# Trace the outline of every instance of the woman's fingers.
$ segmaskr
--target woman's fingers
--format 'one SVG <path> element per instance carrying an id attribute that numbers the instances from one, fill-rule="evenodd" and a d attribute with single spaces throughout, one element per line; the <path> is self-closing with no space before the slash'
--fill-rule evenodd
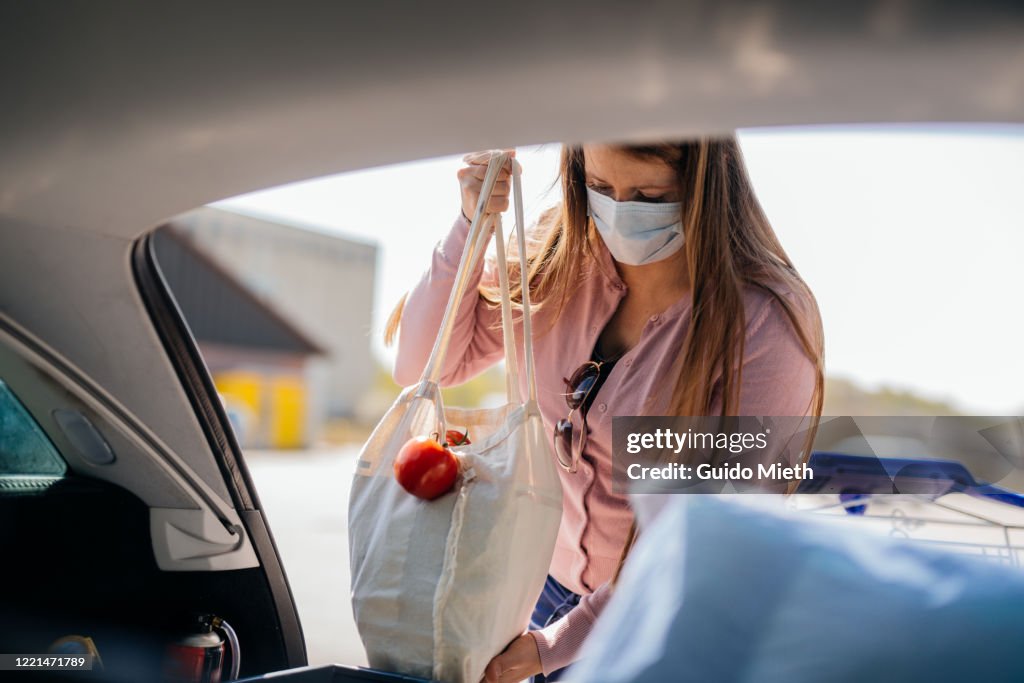
<path id="1" fill-rule="evenodd" d="M 481 188 L 486 172 L 486 166 L 466 166 L 459 169 L 457 173 L 460 181 L 475 181 L 476 187 Z M 508 171 L 503 170 L 498 176 L 494 185 L 494 191 L 507 193 L 510 189 L 511 185 L 510 175 Z"/>
<path id="2" fill-rule="evenodd" d="M 541 673 L 542 669 L 539 653 L 534 638 L 528 634 L 523 634 L 511 642 L 502 653 L 492 658 L 485 669 L 484 676 L 481 683 L 515 683 L 536 674 Z"/>
<path id="3" fill-rule="evenodd" d="M 498 153 L 508 153 L 511 157 L 515 156 L 515 148 L 507 148 L 498 150 L 487 150 L 472 152 L 463 156 L 463 161 L 468 164 L 480 165 L 481 164 L 486 166 L 494 155 Z M 511 170 L 511 163 L 507 161 L 505 166 Z"/>
<path id="4" fill-rule="evenodd" d="M 495 657 L 487 666 L 485 670 L 483 680 L 482 678 L 481 683 L 500 683 L 501 670 L 500 665 Z"/>
<path id="5" fill-rule="evenodd" d="M 463 171 L 468 175 L 481 181 L 485 178 L 487 170 L 487 164 L 470 164 L 459 170 Z M 510 172 L 508 168 L 502 168 L 497 177 L 497 182 L 509 182 Z"/>
<path id="6" fill-rule="evenodd" d="M 459 176 L 459 182 L 463 187 L 464 190 L 468 190 L 478 197 L 483 188 L 483 181 L 477 178 L 470 173 L 463 173 L 464 169 L 460 169 Z M 512 192 L 512 183 L 507 180 L 498 180 L 490 192 L 490 196 L 495 197 L 508 197 Z"/>
<path id="7" fill-rule="evenodd" d="M 485 210 L 486 213 L 502 213 L 509 208 L 509 200 L 508 196 L 500 197 L 496 197 L 492 196 L 489 201 Z"/>
<path id="8" fill-rule="evenodd" d="M 496 152 L 495 149 L 467 154 L 463 159 L 468 164 L 459 170 L 457 174 L 462 192 L 462 212 L 470 218 L 475 212 L 487 170 L 487 164 Z M 509 196 L 511 192 L 511 159 L 500 171 L 494 184 L 489 202 L 485 208 L 485 213 L 498 213 L 506 211 L 509 207 Z M 503 150 L 513 155 L 515 150 Z"/>

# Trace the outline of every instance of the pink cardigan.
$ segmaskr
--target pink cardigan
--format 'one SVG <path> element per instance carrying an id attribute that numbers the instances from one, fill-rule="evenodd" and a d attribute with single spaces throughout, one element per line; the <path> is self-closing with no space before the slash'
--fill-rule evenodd
<path id="1" fill-rule="evenodd" d="M 559 621 L 534 633 L 545 675 L 571 663 L 611 593 L 609 582 L 614 573 L 633 518 L 626 496 L 612 492 L 611 471 L 612 415 L 662 414 L 666 410 L 674 376 L 671 367 L 687 332 L 690 299 L 686 296 L 646 322 L 640 341 L 617 362 L 595 399 L 587 417 L 589 431 L 585 457 L 574 475 L 559 468 L 564 492 L 564 512 L 549 573 L 564 586 L 583 596 L 578 606 Z M 540 410 L 549 435 L 556 421 L 567 416 L 564 379 L 589 358 L 598 336 L 626 294 L 626 285 L 617 277 L 614 262 L 604 245 L 599 243 L 600 264 L 592 263 L 562 314 L 547 333 L 549 321 L 542 312 L 534 317 L 536 367 Z M 777 301 L 763 291 L 752 288 L 745 293 L 747 332 L 739 412 L 743 415 L 805 415 L 808 411 L 814 384 L 814 368 Z M 445 239 L 434 248 L 432 264 L 409 294 L 400 327 L 394 380 L 405 387 L 419 380 L 440 325 L 470 225 L 461 215 Z M 471 287 L 460 307 L 442 376 L 444 386 L 462 383 L 503 359 L 499 311 L 490 309 Z M 478 265 L 474 281 L 496 282 L 493 261 Z M 517 347 L 522 354 L 521 327 L 516 324 Z"/>

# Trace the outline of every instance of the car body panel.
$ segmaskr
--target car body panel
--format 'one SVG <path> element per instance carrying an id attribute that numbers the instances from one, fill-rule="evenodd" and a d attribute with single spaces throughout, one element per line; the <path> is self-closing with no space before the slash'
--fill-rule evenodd
<path id="1" fill-rule="evenodd" d="M 773 0 L 717 2 L 530 2 L 505 4 L 376 2 L 182 3 L 142 6 L 80 1 L 60 3 L 10 3 L 2 10 L 3 52 L 0 75 L 9 104 L 0 110 L 0 213 L 44 224 L 73 226 L 104 234 L 134 237 L 183 211 L 236 194 L 331 173 L 473 149 L 559 140 L 614 139 L 705 133 L 747 126 L 881 121 L 1020 121 L 1024 110 L 1021 37 L 1024 9 L 1014 2 L 915 2 L 823 3 Z"/>

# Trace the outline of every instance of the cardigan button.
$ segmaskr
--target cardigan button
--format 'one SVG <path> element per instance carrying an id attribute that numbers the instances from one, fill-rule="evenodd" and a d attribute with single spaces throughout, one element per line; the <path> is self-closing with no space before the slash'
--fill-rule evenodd
<path id="1" fill-rule="evenodd" d="M 604 403 L 600 403 L 602 404 L 599 404 L 598 408 L 600 412 L 605 412 L 608 406 Z"/>

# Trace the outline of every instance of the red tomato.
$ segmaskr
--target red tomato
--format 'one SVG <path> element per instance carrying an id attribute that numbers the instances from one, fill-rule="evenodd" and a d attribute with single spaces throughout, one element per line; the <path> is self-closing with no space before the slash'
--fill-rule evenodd
<path id="1" fill-rule="evenodd" d="M 458 461 L 455 455 L 447 448 L 434 439 L 420 436 L 409 440 L 401 449 L 394 463 L 394 474 L 399 484 L 412 495 L 428 500 L 432 500 L 448 492 L 453 488 L 458 472 Z"/>
<path id="2" fill-rule="evenodd" d="M 468 431 L 464 433 L 457 430 L 446 430 L 446 444 L 451 447 L 472 444 L 468 437 Z"/>

